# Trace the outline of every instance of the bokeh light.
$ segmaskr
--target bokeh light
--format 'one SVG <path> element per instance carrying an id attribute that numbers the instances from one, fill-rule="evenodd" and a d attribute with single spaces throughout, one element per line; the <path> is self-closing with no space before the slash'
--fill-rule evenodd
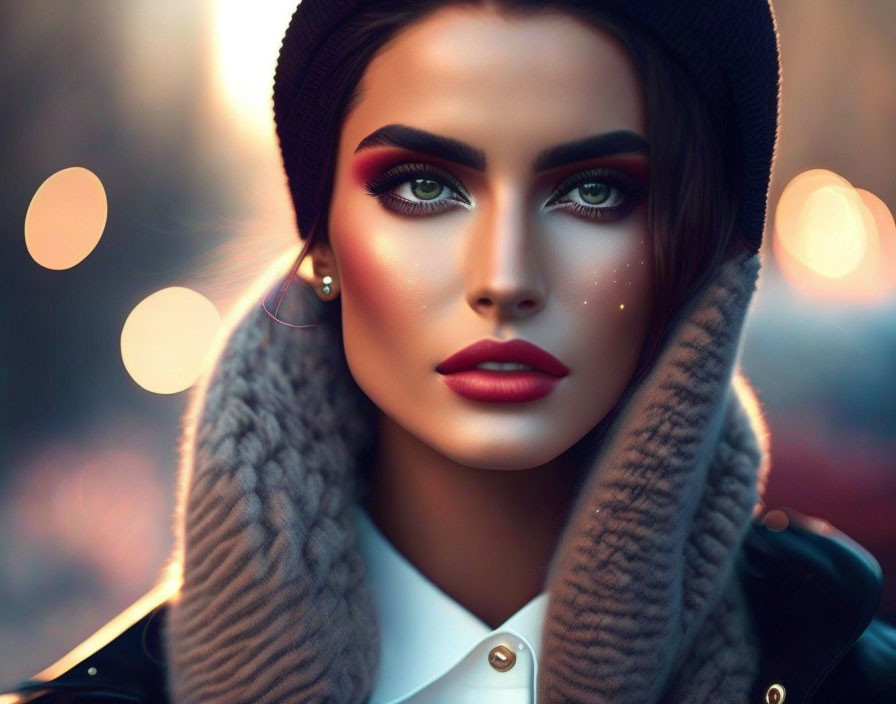
<path id="1" fill-rule="evenodd" d="M 894 291 L 893 270 L 896 265 L 896 232 L 889 209 L 881 200 L 869 192 L 856 189 L 844 178 L 828 170 L 814 169 L 798 175 L 784 189 L 775 212 L 773 247 L 777 263 L 789 283 L 803 293 L 818 299 L 860 302 L 882 301 Z"/>
<path id="2" fill-rule="evenodd" d="M 811 192 L 800 210 L 794 243 L 799 257 L 811 268 L 827 278 L 840 278 L 855 270 L 867 253 L 869 237 L 861 213 L 852 201 L 856 192 L 840 186 L 825 186 Z"/>
<path id="3" fill-rule="evenodd" d="M 108 206 L 105 190 L 99 178 L 88 169 L 75 166 L 58 171 L 43 182 L 33 196 L 25 217 L 25 243 L 30 256 L 40 265 L 52 270 L 62 270 L 71 268 L 83 261 L 93 250 L 101 238 L 107 220 Z"/>
<path id="4" fill-rule="evenodd" d="M 881 289 L 886 294 L 891 294 L 896 291 L 896 223 L 893 215 L 886 203 L 873 193 L 863 189 L 856 189 L 856 191 L 871 214 L 877 230 L 880 253 L 880 261 L 879 272 Z"/>
<path id="5" fill-rule="evenodd" d="M 272 101 L 273 83 L 258 78 L 268 76 L 273 77 L 283 33 L 298 3 L 294 0 L 266 0 L 262 3 L 248 3 L 241 0 L 215 0 L 213 4 L 214 42 L 214 61 L 217 83 L 225 100 L 239 115 L 238 125 L 254 133 L 267 134 L 272 131 L 273 123 Z"/>
<path id="6" fill-rule="evenodd" d="M 183 287 L 168 287 L 147 297 L 134 308 L 123 326 L 121 337 L 121 352 L 124 365 L 135 382 L 145 389 L 160 394 L 170 394 L 182 391 L 192 386 L 201 374 L 221 324 L 221 316 L 212 302 L 197 292 Z"/>

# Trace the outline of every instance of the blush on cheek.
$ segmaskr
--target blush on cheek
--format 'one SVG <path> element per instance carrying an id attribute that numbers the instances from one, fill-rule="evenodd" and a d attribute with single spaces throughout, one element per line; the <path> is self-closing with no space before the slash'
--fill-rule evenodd
<path id="1" fill-rule="evenodd" d="M 348 305 L 366 318 L 377 319 L 388 312 L 394 293 L 390 284 L 389 267 L 383 265 L 376 251 L 360 245 L 346 247 L 339 258 L 340 282 L 344 308 Z"/>
<path id="2" fill-rule="evenodd" d="M 384 321 L 389 321 L 390 294 L 387 287 L 381 286 L 382 278 L 376 262 L 368 250 L 360 246 L 348 246 L 339 256 L 340 291 L 344 350 L 349 367 L 356 382 L 370 398 L 377 400 L 377 388 L 371 386 L 371 380 L 382 376 L 377 371 L 390 354 L 390 350 L 383 347 L 391 339 L 390 331 L 384 328 Z"/>
<path id="3" fill-rule="evenodd" d="M 358 236 L 344 236 L 348 231 L 342 230 L 342 247 L 338 257 L 342 298 L 343 324 L 346 336 L 373 335 L 376 339 L 366 341 L 381 348 L 394 347 L 399 339 L 419 326 L 413 317 L 419 306 L 420 295 L 416 288 L 415 273 L 402 250 L 402 238 L 386 233 L 380 235 L 358 225 L 354 231 Z"/>

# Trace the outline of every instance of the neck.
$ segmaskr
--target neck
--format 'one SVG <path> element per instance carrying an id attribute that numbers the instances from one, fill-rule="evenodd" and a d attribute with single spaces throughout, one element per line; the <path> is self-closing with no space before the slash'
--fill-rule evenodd
<path id="1" fill-rule="evenodd" d="M 434 584 L 493 629 L 500 625 L 544 589 L 548 565 L 565 523 L 571 500 L 569 489 L 572 469 L 562 456 L 546 464 L 526 469 L 501 470 L 470 467 L 452 460 L 408 433 L 384 414 L 380 413 L 378 449 L 369 492 L 363 504 L 375 524 L 401 554 Z"/>

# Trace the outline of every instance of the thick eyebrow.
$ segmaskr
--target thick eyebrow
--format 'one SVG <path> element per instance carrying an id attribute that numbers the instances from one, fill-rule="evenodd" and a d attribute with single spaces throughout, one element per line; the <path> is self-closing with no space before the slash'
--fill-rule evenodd
<path id="1" fill-rule="evenodd" d="M 409 126 L 398 124 L 390 124 L 378 129 L 363 139 L 355 149 L 355 153 L 374 147 L 387 145 L 428 154 L 480 171 L 485 171 L 486 157 L 484 151 L 461 141 Z M 539 153 L 533 163 L 533 171 L 537 173 L 584 160 L 625 153 L 636 153 L 649 154 L 649 145 L 645 138 L 629 130 L 617 130 L 554 146 Z"/>
<path id="2" fill-rule="evenodd" d="M 533 170 L 539 172 L 590 159 L 626 153 L 641 153 L 645 155 L 649 155 L 649 144 L 645 138 L 631 131 L 625 130 L 619 130 L 595 135 L 549 148 L 539 153 L 534 161 Z"/>
<path id="3" fill-rule="evenodd" d="M 485 171 L 486 157 L 483 151 L 458 140 L 438 135 L 427 131 L 401 124 L 390 124 L 378 129 L 363 139 L 355 149 L 355 153 L 376 146 L 388 145 L 424 153 L 469 167 L 478 171 Z"/>

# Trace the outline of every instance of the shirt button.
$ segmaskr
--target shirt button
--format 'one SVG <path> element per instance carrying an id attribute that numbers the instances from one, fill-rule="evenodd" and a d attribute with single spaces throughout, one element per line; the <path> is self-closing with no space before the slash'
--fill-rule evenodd
<path id="1" fill-rule="evenodd" d="M 500 672 L 506 671 L 512 668 L 516 660 L 516 656 L 514 652 L 503 644 L 495 647 L 489 652 L 488 659 L 490 665 L 496 670 Z"/>

